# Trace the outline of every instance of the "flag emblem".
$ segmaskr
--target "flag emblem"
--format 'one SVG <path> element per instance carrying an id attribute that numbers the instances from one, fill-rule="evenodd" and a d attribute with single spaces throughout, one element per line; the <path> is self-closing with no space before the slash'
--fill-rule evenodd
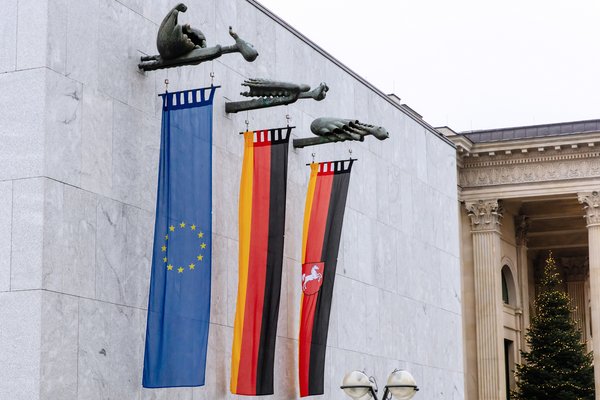
<path id="1" fill-rule="evenodd" d="M 162 259 L 166 270 L 178 274 L 184 274 L 184 272 L 192 272 L 201 267 L 207 249 L 207 245 L 204 239 L 204 232 L 195 224 L 188 225 L 184 220 L 178 224 L 171 224 L 168 229 L 169 234 L 164 234 L 164 241 L 160 251 L 166 255 Z M 183 243 L 183 246 L 178 245 Z"/>
<path id="2" fill-rule="evenodd" d="M 302 267 L 302 289 L 305 295 L 312 295 L 318 292 L 321 287 L 323 279 L 324 263 L 320 262 L 318 263 L 305 263 Z"/>

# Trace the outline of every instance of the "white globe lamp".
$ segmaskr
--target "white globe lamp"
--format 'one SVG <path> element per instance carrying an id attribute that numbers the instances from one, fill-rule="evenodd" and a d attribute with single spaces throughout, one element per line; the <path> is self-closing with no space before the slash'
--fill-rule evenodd
<path id="1" fill-rule="evenodd" d="M 373 391 L 372 383 L 370 379 L 364 372 L 355 370 L 350 372 L 345 375 L 341 387 L 347 396 L 348 396 L 355 400 L 367 400 L 372 398 L 372 389 Z"/>
<path id="2" fill-rule="evenodd" d="M 395 369 L 389 376 L 387 382 L 386 388 L 392 395 L 395 399 L 400 400 L 407 400 L 412 399 L 418 390 L 415 379 L 408 371 Z"/>

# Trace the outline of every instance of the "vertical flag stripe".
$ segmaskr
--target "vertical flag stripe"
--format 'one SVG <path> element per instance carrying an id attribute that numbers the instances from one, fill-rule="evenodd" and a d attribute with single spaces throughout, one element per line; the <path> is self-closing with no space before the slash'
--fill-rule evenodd
<path id="1" fill-rule="evenodd" d="M 285 221 L 286 189 L 288 146 L 279 146 L 271 152 L 271 188 L 279 188 L 279 190 L 270 190 L 269 231 L 268 242 L 266 280 L 264 292 L 264 299 L 262 317 L 262 326 L 260 340 L 260 351 L 258 355 L 256 389 L 256 393 L 265 393 L 272 392 L 273 384 L 274 359 L 281 286 L 283 259 L 284 236 L 282 231 Z"/>
<path id="2" fill-rule="evenodd" d="M 274 355 L 280 295 L 283 257 L 283 241 L 285 222 L 285 206 L 288 148 L 290 128 L 284 133 L 281 129 L 265 130 L 245 133 L 246 147 L 244 157 L 240 195 L 240 283 L 244 288 L 239 288 L 235 323 L 232 362 L 231 391 L 236 394 L 249 395 L 267 395 L 273 393 L 273 379 Z M 245 179 L 252 182 L 252 190 L 244 189 Z M 251 205 L 242 205 L 243 201 Z M 248 159 L 251 152 L 252 160 Z"/>
<path id="3" fill-rule="evenodd" d="M 232 353 L 231 392 L 236 394 L 239 370 L 239 363 L 241 351 L 241 340 L 244 323 L 245 303 L 247 286 L 250 245 L 252 205 L 253 179 L 254 149 L 253 140 L 254 132 L 245 132 L 244 137 L 245 143 L 240 190 L 239 213 L 239 271 L 238 294 L 236 309 L 236 315 L 234 325 L 234 337 Z"/>
<path id="4" fill-rule="evenodd" d="M 331 192 L 332 196 L 329 204 L 328 221 L 325 232 L 322 258 L 326 266 L 324 273 L 323 283 L 316 302 L 312 336 L 312 345 L 310 349 L 310 366 L 309 393 L 323 393 L 325 358 L 327 340 L 331 306 L 333 294 L 334 284 L 341 233 L 350 175 L 346 174 L 336 174 Z"/>
<path id="5" fill-rule="evenodd" d="M 333 175 L 320 175 L 311 173 L 311 181 L 308 186 L 314 188 L 310 201 L 307 200 L 306 211 L 310 216 L 304 220 L 308 221 L 307 232 L 307 239 L 303 246 L 305 252 L 303 257 L 306 262 L 317 262 L 321 261 L 324 238 L 327 220 L 327 214 L 329 210 Z M 302 382 L 309 382 L 308 372 L 309 374 L 310 352 L 305 349 L 312 341 L 314 316 L 319 292 L 311 296 L 302 296 L 302 309 L 299 339 L 300 345 L 299 360 L 300 366 L 299 370 L 303 376 Z M 311 169 L 315 166 L 318 171 L 319 164 L 312 164 Z M 304 385 L 304 392 L 308 393 L 308 386 Z"/>
<path id="6" fill-rule="evenodd" d="M 254 394 L 256 390 L 257 364 L 260 340 L 259 340 L 262 322 L 268 243 L 270 184 L 270 147 L 258 146 L 254 149 L 255 158 L 253 176 L 253 202 L 251 222 L 250 253 L 248 267 L 248 284 L 245 305 L 245 313 L 242 343 L 242 355 L 247 355 L 240 359 L 237 393 L 242 394 Z"/>
<path id="7" fill-rule="evenodd" d="M 310 219 L 312 211 L 312 205 L 314 194 L 316 182 L 316 178 L 318 173 L 319 165 L 318 163 L 310 163 L 311 172 L 307 193 L 304 218 L 303 230 L 302 253 L 301 257 L 303 265 L 306 261 L 306 250 L 308 231 Z"/>
<path id="8" fill-rule="evenodd" d="M 324 369 L 328 329 L 336 268 L 345 206 L 352 162 L 339 161 L 318 164 L 318 174 L 314 175 L 315 166 L 311 164 L 311 178 L 305 212 L 305 218 L 303 252 L 303 264 L 323 262 L 324 266 L 321 287 L 316 293 L 309 295 L 303 293 L 301 303 L 301 313 L 299 343 L 299 380 L 301 397 L 324 394 Z M 311 185 L 315 187 L 311 194 Z"/>

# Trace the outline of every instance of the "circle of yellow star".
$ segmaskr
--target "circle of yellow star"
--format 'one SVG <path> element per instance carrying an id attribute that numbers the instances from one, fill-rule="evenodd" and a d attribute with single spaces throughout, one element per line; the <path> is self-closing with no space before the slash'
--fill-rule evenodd
<path id="1" fill-rule="evenodd" d="M 196 269 L 196 264 L 190 263 L 186 266 L 188 267 L 180 266 L 176 268 L 170 263 L 168 263 L 169 259 L 170 258 L 172 262 L 172 257 L 168 257 L 164 254 L 162 259 L 167 270 L 170 271 L 176 270 L 178 274 L 182 274 L 187 269 L 191 271 Z M 195 233 L 200 240 L 204 237 L 204 232 L 200 231 L 197 225 L 193 224 L 187 225 L 183 220 L 178 224 L 181 229 L 187 228 L 185 227 L 188 226 L 192 232 L 198 230 Z M 165 234 L 164 237 L 165 242 L 161 247 L 162 252 L 166 252 L 169 246 L 167 246 L 169 239 L 178 241 L 177 239 L 169 238 L 170 234 Z M 168 232 L 176 232 L 176 225 L 168 225 Z M 200 249 L 207 249 L 207 242 L 200 242 Z M 197 254 L 197 261 L 203 261 L 204 256 L 201 254 Z"/>

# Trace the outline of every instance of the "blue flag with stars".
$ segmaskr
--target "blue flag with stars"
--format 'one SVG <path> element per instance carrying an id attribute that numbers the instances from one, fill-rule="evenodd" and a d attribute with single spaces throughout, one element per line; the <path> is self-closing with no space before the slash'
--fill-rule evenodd
<path id="1" fill-rule="evenodd" d="M 212 104 L 216 87 L 161 94 L 163 102 L 161 144 L 152 266 L 149 297 L 144 362 L 143 387 L 150 388 L 196 386 L 204 386 L 209 326 L 211 285 L 212 175 Z"/>

